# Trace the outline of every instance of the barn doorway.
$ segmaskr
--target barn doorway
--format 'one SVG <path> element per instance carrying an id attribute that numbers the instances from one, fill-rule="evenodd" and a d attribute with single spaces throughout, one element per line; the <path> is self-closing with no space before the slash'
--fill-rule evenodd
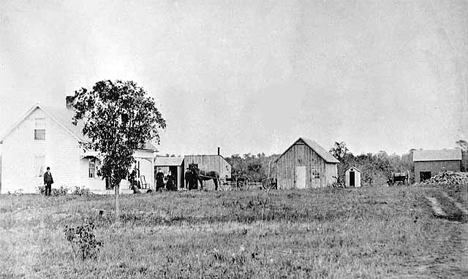
<path id="1" fill-rule="evenodd" d="M 296 166 L 296 188 L 301 189 L 305 189 L 306 187 L 306 166 Z"/>
<path id="2" fill-rule="evenodd" d="M 431 172 L 429 171 L 421 171 L 420 174 L 420 180 L 421 182 L 427 180 L 431 178 Z"/>
<path id="3" fill-rule="evenodd" d="M 355 173 L 354 171 L 350 171 L 350 186 L 354 187 L 356 186 L 355 183 Z"/>

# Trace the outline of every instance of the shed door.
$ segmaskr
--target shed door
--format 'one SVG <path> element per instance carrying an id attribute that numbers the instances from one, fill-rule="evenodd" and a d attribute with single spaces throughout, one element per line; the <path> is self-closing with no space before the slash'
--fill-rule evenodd
<path id="1" fill-rule="evenodd" d="M 296 173 L 295 171 L 296 179 L 296 188 L 301 189 L 305 189 L 306 187 L 306 166 L 296 166 Z"/>
<path id="2" fill-rule="evenodd" d="M 356 186 L 355 181 L 355 173 L 354 171 L 350 171 L 349 176 L 350 174 L 350 186 L 354 186 L 352 187 Z"/>

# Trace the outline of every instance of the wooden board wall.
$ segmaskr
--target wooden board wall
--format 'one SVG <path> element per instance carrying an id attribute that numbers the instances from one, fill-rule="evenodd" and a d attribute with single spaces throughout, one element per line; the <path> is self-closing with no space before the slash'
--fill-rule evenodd
<path id="1" fill-rule="evenodd" d="M 281 156 L 277 162 L 277 180 L 278 188 L 283 189 L 289 189 L 296 188 L 295 181 L 296 166 L 306 166 L 306 188 L 315 188 L 324 187 L 333 182 L 333 176 L 337 176 L 337 164 L 329 164 L 312 149 L 307 145 L 301 141 L 299 141 L 292 146 Z"/>

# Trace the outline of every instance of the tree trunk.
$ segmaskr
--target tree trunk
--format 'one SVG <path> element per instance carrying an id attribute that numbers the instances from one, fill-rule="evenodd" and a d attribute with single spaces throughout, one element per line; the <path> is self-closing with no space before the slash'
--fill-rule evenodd
<path id="1" fill-rule="evenodd" d="M 115 192 L 115 223 L 118 224 L 120 223 L 120 213 L 119 196 L 119 184 L 117 184 L 114 186 Z"/>

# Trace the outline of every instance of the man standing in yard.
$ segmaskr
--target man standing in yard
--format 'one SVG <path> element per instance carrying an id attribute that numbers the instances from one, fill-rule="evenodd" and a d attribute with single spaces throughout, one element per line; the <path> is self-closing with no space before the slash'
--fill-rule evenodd
<path id="1" fill-rule="evenodd" d="M 46 171 L 44 174 L 44 180 L 45 192 L 45 196 L 51 196 L 51 186 L 54 182 L 52 175 L 50 171 L 50 167 L 47 167 Z"/>

